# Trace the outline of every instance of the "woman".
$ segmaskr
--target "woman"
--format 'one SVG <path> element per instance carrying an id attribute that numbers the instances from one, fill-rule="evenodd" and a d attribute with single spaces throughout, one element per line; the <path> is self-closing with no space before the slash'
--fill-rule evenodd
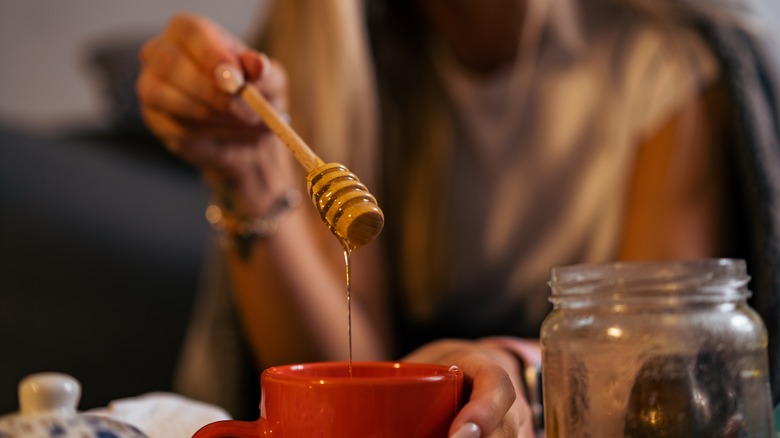
<path id="1" fill-rule="evenodd" d="M 247 80 L 255 84 L 279 110 L 290 114 L 293 126 L 323 159 L 345 163 L 376 194 L 387 221 L 379 240 L 353 253 L 352 331 L 355 359 L 397 358 L 459 364 L 469 378 L 472 396 L 452 424 L 452 436 L 532 436 L 534 426 L 520 372 L 539 357 L 533 340 L 548 309 L 546 282 L 551 265 L 624 259 L 698 258 L 742 255 L 732 169 L 733 140 L 727 101 L 728 80 L 698 24 L 714 22 L 709 14 L 671 2 L 590 1 L 498 0 L 488 2 L 420 0 L 366 2 L 365 12 L 358 1 L 287 0 L 273 5 L 257 44 L 267 55 L 250 49 L 203 17 L 177 15 L 162 34 L 144 46 L 138 89 L 148 126 L 177 154 L 200 168 L 224 214 L 242 221 L 271 216 L 279 225 L 274 234 L 247 240 L 229 237 L 225 251 L 236 306 L 249 347 L 260 366 L 314 360 L 339 360 L 347 357 L 344 269 L 340 247 L 312 208 L 291 208 L 291 190 L 301 190 L 304 178 L 288 150 L 233 93 Z"/>

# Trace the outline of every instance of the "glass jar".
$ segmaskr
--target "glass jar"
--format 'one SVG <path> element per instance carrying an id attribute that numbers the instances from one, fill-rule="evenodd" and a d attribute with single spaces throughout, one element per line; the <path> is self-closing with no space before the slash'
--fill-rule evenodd
<path id="1" fill-rule="evenodd" d="M 713 259 L 707 260 L 664 262 L 625 262 L 554 267 L 551 272 L 551 299 L 554 309 L 544 321 L 541 331 L 545 428 L 547 437 L 770 437 L 774 432 L 768 372 L 767 332 L 758 315 L 747 305 L 749 277 L 743 260 Z"/>

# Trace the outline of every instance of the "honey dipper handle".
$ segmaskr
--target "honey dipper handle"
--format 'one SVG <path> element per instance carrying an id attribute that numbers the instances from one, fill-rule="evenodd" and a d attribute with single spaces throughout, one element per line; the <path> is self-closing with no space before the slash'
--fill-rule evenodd
<path id="1" fill-rule="evenodd" d="M 241 96 L 254 111 L 261 117 L 264 122 L 280 139 L 284 143 L 290 148 L 296 158 L 308 173 L 322 166 L 324 163 L 308 146 L 288 124 L 284 120 L 274 108 L 257 89 L 256 87 L 251 84 L 247 83 L 240 92 Z"/>

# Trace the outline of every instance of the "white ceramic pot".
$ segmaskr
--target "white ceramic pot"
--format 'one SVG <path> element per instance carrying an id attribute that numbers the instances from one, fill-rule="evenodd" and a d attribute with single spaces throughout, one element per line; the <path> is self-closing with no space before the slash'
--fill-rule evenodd
<path id="1" fill-rule="evenodd" d="M 68 375 L 59 373 L 37 373 L 24 378 L 19 384 L 19 394 L 20 412 L 0 417 L 0 438 L 147 438 L 145 434 L 133 426 L 103 415 L 76 412 L 81 394 L 81 385 L 76 379 Z"/>

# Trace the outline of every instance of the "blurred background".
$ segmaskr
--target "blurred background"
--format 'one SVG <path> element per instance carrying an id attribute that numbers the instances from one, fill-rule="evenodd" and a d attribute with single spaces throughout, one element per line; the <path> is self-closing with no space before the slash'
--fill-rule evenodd
<path id="1" fill-rule="evenodd" d="M 264 0 L 24 0 L 0 0 L 0 415 L 17 410 L 16 383 L 25 375 L 40 371 L 59 371 L 72 374 L 83 383 L 81 410 L 104 406 L 111 400 L 171 388 L 172 375 L 196 291 L 204 249 L 210 234 L 202 215 L 209 198 L 194 171 L 169 156 L 139 121 L 133 85 L 137 68 L 137 51 L 142 41 L 161 29 L 173 14 L 181 10 L 208 15 L 238 35 L 246 36 L 267 5 Z M 780 59 L 780 0 L 754 0 L 775 59 Z"/>
<path id="2" fill-rule="evenodd" d="M 102 77 L 109 62 L 135 61 L 137 43 L 161 30 L 175 12 L 183 11 L 208 15 L 226 28 L 239 35 L 245 35 L 261 16 L 265 4 L 264 0 L 167 0 L 163 2 L 152 0 L 70 0 L 66 2 L 54 0 L 0 0 L 0 91 L 0 120 L 19 126 L 50 129 L 72 128 L 74 124 L 93 125 L 106 121 L 106 79 L 119 79 Z M 129 56 L 127 60 L 118 58 Z"/>
<path id="3" fill-rule="evenodd" d="M 253 22 L 260 19 L 265 2 L 253 0 L 132 0 L 0 0 L 0 415 L 18 410 L 17 382 L 27 374 L 43 371 L 69 372 L 82 382 L 81 410 L 106 406 L 110 400 L 172 389 L 172 379 L 199 280 L 200 268 L 210 234 L 203 215 L 209 197 L 195 172 L 168 154 L 140 121 L 134 87 L 140 43 L 161 30 L 170 17 L 180 10 L 208 15 L 238 35 L 244 35 Z"/>

